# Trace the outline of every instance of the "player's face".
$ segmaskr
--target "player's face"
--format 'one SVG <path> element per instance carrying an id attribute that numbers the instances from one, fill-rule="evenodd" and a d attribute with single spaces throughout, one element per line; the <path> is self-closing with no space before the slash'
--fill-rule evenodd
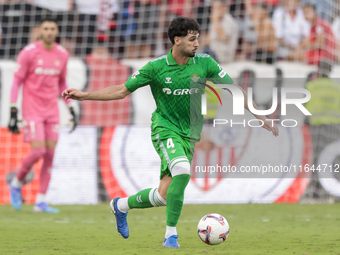
<path id="1" fill-rule="evenodd" d="M 54 43 L 58 34 L 59 33 L 57 24 L 55 22 L 51 22 L 47 21 L 41 24 L 40 31 L 41 38 L 46 44 L 50 44 Z"/>
<path id="2" fill-rule="evenodd" d="M 197 31 L 192 31 L 194 32 L 189 32 L 186 37 L 181 37 L 179 41 L 179 48 L 182 54 L 187 57 L 194 57 L 197 50 L 199 46 L 198 40 L 199 34 Z"/>

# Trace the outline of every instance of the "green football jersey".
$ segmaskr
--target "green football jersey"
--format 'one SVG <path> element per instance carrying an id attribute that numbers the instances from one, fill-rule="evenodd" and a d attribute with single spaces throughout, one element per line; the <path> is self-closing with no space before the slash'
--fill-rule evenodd
<path id="1" fill-rule="evenodd" d="M 218 63 L 207 54 L 196 53 L 194 57 L 189 59 L 188 64 L 180 65 L 177 64 L 172 55 L 172 48 L 168 54 L 160 57 L 149 62 L 143 67 L 132 75 L 125 84 L 126 88 L 131 92 L 143 86 L 150 85 L 151 89 L 157 108 L 152 115 L 152 123 L 151 127 L 153 135 L 162 130 L 166 129 L 174 131 L 182 137 L 199 141 L 203 123 L 203 117 L 201 113 L 201 96 L 204 91 L 204 86 L 198 84 L 193 86 L 192 78 L 223 78 L 224 84 L 232 84 L 233 80 L 224 72 Z"/>

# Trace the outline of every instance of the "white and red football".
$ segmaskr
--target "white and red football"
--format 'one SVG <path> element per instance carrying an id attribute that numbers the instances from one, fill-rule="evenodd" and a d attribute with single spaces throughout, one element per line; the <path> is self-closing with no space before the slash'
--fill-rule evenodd
<path id="1" fill-rule="evenodd" d="M 225 241 L 229 234 L 229 225 L 226 219 L 222 216 L 219 214 L 214 213 L 206 215 L 199 221 L 197 229 L 198 235 L 203 242 L 210 245 L 216 245 L 221 243 Z"/>

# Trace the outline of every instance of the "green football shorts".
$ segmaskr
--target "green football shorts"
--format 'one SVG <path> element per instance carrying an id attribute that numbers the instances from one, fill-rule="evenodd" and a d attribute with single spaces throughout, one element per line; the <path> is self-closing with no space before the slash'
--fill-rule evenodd
<path id="1" fill-rule="evenodd" d="M 171 173 L 173 168 L 177 163 L 182 162 L 187 162 L 191 163 L 194 154 L 195 142 L 193 142 L 188 139 L 183 138 L 176 133 L 172 131 L 166 129 L 162 129 L 158 128 L 157 132 L 153 132 L 152 136 L 152 140 L 154 147 L 156 151 L 160 157 L 161 161 L 161 168 L 160 179 L 166 174 L 171 177 Z"/>

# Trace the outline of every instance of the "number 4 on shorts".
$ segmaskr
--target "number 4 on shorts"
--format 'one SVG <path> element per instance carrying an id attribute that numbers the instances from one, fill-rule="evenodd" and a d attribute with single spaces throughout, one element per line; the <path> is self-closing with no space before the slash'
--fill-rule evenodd
<path id="1" fill-rule="evenodd" d="M 169 149 L 170 148 L 174 148 L 175 146 L 172 140 L 172 138 L 168 138 L 167 143 L 167 148 Z"/>

